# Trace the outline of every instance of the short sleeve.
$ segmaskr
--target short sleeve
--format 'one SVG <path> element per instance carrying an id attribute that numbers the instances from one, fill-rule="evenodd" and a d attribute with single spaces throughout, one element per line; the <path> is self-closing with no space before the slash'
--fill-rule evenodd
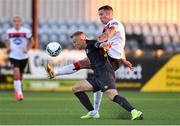
<path id="1" fill-rule="evenodd" d="M 28 39 L 32 38 L 32 32 L 29 30 L 27 30 L 26 37 Z"/>
<path id="2" fill-rule="evenodd" d="M 114 20 L 112 20 L 109 24 L 109 28 L 114 27 L 116 31 L 120 31 L 120 27 L 119 29 L 120 26 L 120 23 L 118 21 Z"/>
<path id="3" fill-rule="evenodd" d="M 9 38 L 9 32 L 7 30 L 6 33 L 4 35 L 4 40 L 8 40 Z"/>

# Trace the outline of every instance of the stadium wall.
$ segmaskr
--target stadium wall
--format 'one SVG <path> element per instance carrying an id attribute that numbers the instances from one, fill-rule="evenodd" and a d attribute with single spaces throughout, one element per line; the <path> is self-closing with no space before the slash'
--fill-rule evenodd
<path id="1" fill-rule="evenodd" d="M 112 6 L 114 9 L 114 17 L 124 22 L 136 22 L 165 23 L 179 23 L 180 21 L 180 0 L 39 0 L 38 3 L 39 3 L 38 7 L 39 11 L 39 19 L 44 20 L 50 19 L 55 20 L 89 20 L 93 21 L 98 20 L 98 17 L 97 10 L 100 6 L 108 4 Z M 14 14 L 22 15 L 24 18 L 31 19 L 32 1 L 33 0 L 0 0 L 0 17 L 3 18 L 11 18 Z"/>
<path id="2" fill-rule="evenodd" d="M 138 57 L 134 55 L 128 56 L 128 60 L 132 62 L 134 66 L 134 71 L 129 70 L 128 68 L 122 65 L 116 72 L 116 76 L 117 80 L 116 86 L 121 89 L 121 88 L 126 89 L 136 89 L 145 92 L 150 92 L 154 91 L 158 92 L 167 91 L 180 91 L 180 63 L 179 65 L 180 58 L 180 54 L 171 55 L 165 54 L 161 56 L 151 54 L 143 53 L 145 54 Z M 42 51 L 30 51 L 29 54 L 30 56 L 29 61 L 29 65 L 26 73 L 24 76 L 25 80 L 24 83 L 25 90 L 61 90 L 70 89 L 75 82 L 72 80 L 76 80 L 85 79 L 92 75 L 91 71 L 85 69 L 71 75 L 64 75 L 57 78 L 53 80 L 48 80 L 46 73 L 43 67 L 43 62 L 48 59 L 54 67 L 59 67 L 73 62 L 81 59 L 85 57 L 85 51 L 70 50 L 65 50 L 56 58 L 48 57 L 46 53 Z M 13 89 L 13 85 L 12 72 L 10 67 L 0 67 L 0 90 Z M 64 86 L 62 89 L 62 81 Z M 69 85 L 68 83 L 72 83 Z"/>

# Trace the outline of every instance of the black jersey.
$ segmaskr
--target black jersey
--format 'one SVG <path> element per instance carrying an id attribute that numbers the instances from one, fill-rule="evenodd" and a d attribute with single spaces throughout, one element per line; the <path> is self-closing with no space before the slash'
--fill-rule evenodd
<path id="1" fill-rule="evenodd" d="M 88 78 L 87 80 L 93 87 L 93 89 L 95 92 L 99 90 L 104 91 L 105 91 L 109 89 L 116 89 L 115 84 L 115 73 L 112 66 L 109 61 L 109 59 L 105 56 L 103 55 L 105 54 L 104 50 L 95 46 L 96 40 L 87 40 L 86 43 L 87 41 L 86 53 L 89 59 L 91 64 L 91 68 L 92 68 L 94 72 L 94 76 L 92 78 Z"/>
<path id="2" fill-rule="evenodd" d="M 119 68 L 120 64 L 120 59 L 116 59 L 112 58 L 108 55 L 108 60 L 109 58 L 110 63 L 112 66 L 114 71 L 115 71 Z"/>
<path id="3" fill-rule="evenodd" d="M 92 64 L 91 63 L 91 68 L 93 69 L 100 66 L 104 65 L 107 59 L 107 57 L 110 62 L 111 66 L 112 66 L 114 71 L 115 71 L 119 68 L 120 64 L 120 63 L 119 59 L 117 59 L 111 58 L 108 54 L 108 57 L 103 56 L 105 55 L 105 53 L 103 49 L 98 49 L 100 48 L 95 47 L 95 43 L 98 41 L 95 40 L 88 40 L 86 41 L 87 43 L 86 53 L 88 57 Z"/>
<path id="4" fill-rule="evenodd" d="M 97 48 L 95 45 L 95 43 L 98 41 L 94 40 L 86 40 L 87 45 L 86 49 L 86 53 L 91 63 L 91 68 L 94 70 L 99 68 L 105 65 L 107 60 L 107 57 L 104 56 L 105 54 L 104 50 L 101 48 Z"/>

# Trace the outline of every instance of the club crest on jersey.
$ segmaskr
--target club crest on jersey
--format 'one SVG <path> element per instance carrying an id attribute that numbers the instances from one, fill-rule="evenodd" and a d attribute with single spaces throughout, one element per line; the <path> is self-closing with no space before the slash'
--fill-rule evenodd
<path id="1" fill-rule="evenodd" d="M 112 22 L 112 24 L 110 25 L 114 25 L 118 26 L 118 22 Z"/>
<path id="2" fill-rule="evenodd" d="M 108 89 L 108 86 L 106 85 L 105 84 L 104 89 Z"/>
<path id="3" fill-rule="evenodd" d="M 18 45 L 22 43 L 22 42 L 19 38 L 15 38 L 13 41 L 14 44 Z"/>

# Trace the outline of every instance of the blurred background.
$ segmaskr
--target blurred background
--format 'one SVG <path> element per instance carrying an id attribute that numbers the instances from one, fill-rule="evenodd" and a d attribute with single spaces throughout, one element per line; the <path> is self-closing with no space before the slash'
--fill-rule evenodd
<path id="1" fill-rule="evenodd" d="M 180 16 L 180 0 L 0 0 L 0 114 L 0 125 L 64 125 L 90 125 L 106 125 L 155 125 L 159 124 L 164 125 L 180 125 L 179 109 L 180 103 Z M 144 113 L 144 120 L 140 121 L 131 121 L 128 113 L 117 105 L 110 102 L 104 95 L 100 109 L 101 118 L 96 120 L 81 120 L 79 117 L 87 112 L 80 104 L 71 91 L 72 86 L 79 80 L 88 78 L 92 75 L 92 71 L 87 69 L 81 70 L 73 74 L 60 76 L 52 80 L 47 79 L 46 73 L 43 67 L 43 62 L 49 60 L 55 68 L 72 63 L 85 57 L 86 55 L 84 51 L 74 49 L 70 41 L 69 37 L 74 31 L 81 30 L 85 32 L 90 39 L 101 35 L 103 27 L 98 18 L 98 8 L 104 5 L 109 5 L 113 7 L 114 11 L 114 18 L 122 22 L 125 28 L 126 34 L 126 43 L 125 50 L 127 59 L 132 62 L 135 71 L 131 71 L 126 67 L 122 65 L 116 72 L 116 85 L 119 90 L 119 94 L 129 100 L 131 104 Z M 24 74 L 23 87 L 25 99 L 17 103 L 12 95 L 13 89 L 13 75 L 4 43 L 5 37 L 5 31 L 12 26 L 12 17 L 19 14 L 23 19 L 23 25 L 32 31 L 35 42 L 34 48 L 28 52 L 29 56 L 29 62 Z M 63 49 L 60 55 L 54 58 L 48 56 L 45 50 L 47 44 L 52 41 L 56 41 L 60 43 Z M 93 93 L 88 93 L 92 102 Z"/>
<path id="2" fill-rule="evenodd" d="M 74 31 L 81 30 L 85 32 L 90 39 L 101 35 L 103 27 L 98 18 L 98 8 L 104 5 L 109 5 L 113 7 L 114 11 L 114 18 L 122 22 L 125 28 L 126 34 L 126 44 L 125 49 L 127 58 L 133 63 L 135 70 L 131 71 L 123 65 L 116 71 L 117 83 L 117 88 L 136 89 L 143 91 L 180 91 L 180 67 L 179 63 L 180 59 L 179 57 L 180 47 L 180 0 L 0 0 L 0 44 L 1 50 L 0 67 L 0 90 L 12 89 L 12 72 L 9 68 L 9 64 L 4 44 L 3 45 L 5 31 L 12 26 L 11 20 L 14 15 L 19 15 L 23 17 L 24 26 L 36 32 L 35 37 L 36 44 L 33 50 L 29 51 L 30 60 L 26 71 L 24 85 L 26 90 L 63 90 L 69 89 L 66 84 L 58 81 L 45 83 L 47 82 L 45 72 L 42 66 L 44 60 L 50 59 L 54 63 L 55 67 L 71 63 L 77 60 L 81 59 L 85 56 L 84 52 L 75 50 L 72 45 L 69 37 Z M 58 57 L 54 58 L 48 57 L 45 51 L 46 45 L 52 41 L 56 41 L 60 43 L 63 48 L 63 52 Z M 70 80 L 77 80 L 86 78 L 93 73 L 89 70 L 82 70 L 75 74 L 67 76 L 62 76 L 56 79 L 67 80 L 66 83 Z M 33 22 L 34 18 L 36 22 Z"/>

